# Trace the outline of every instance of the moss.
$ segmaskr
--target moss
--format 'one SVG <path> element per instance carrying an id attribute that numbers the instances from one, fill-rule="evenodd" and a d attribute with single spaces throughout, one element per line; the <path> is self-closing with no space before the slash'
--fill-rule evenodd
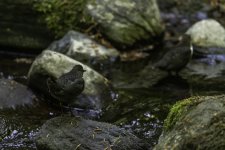
<path id="1" fill-rule="evenodd" d="M 91 17 L 86 13 L 86 5 L 89 0 L 59 0 L 40 0 L 42 1 L 37 1 L 34 5 L 34 9 L 41 13 L 43 17 L 40 19 L 46 23 L 48 28 L 54 33 L 56 37 L 62 36 L 64 34 L 68 31 L 74 29 L 72 30 L 82 31 L 89 28 L 93 23 L 93 21 Z"/>
<path id="2" fill-rule="evenodd" d="M 199 102 L 200 97 L 196 96 L 195 97 L 191 97 L 187 99 L 185 99 L 181 101 L 176 102 L 176 104 L 172 106 L 168 115 L 164 122 L 164 130 L 167 131 L 171 129 L 174 125 L 180 118 L 183 113 L 187 112 L 188 108 L 190 108 L 190 106 L 197 105 L 195 104 Z"/>

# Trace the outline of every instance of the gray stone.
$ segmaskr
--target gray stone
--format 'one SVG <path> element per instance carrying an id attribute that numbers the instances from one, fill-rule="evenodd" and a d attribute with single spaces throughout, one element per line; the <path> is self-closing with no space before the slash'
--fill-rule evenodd
<path id="1" fill-rule="evenodd" d="M 119 53 L 116 49 L 108 48 L 102 46 L 94 41 L 89 37 L 81 33 L 74 31 L 69 31 L 63 38 L 59 40 L 52 43 L 47 49 L 55 51 L 66 55 L 74 59 L 84 63 L 88 65 L 92 65 L 88 63 L 91 61 L 89 60 L 95 61 L 95 63 L 99 63 L 104 64 L 110 63 L 111 61 L 115 61 L 118 56 L 119 58 Z"/>
<path id="2" fill-rule="evenodd" d="M 102 34 L 106 34 L 107 38 L 122 48 L 126 48 L 127 47 L 132 46 L 138 42 L 145 40 L 148 41 L 155 37 L 160 35 L 163 32 L 164 28 L 161 22 L 159 10 L 157 4 L 155 0 L 113 0 L 115 1 L 107 0 L 95 0 L 94 2 L 90 1 L 87 7 L 89 13 L 95 20 L 100 26 Z"/>
<path id="3" fill-rule="evenodd" d="M 154 149 L 159 150 L 163 149 L 167 150 L 174 149 L 172 150 L 195 149 L 203 150 L 208 149 L 225 149 L 225 142 L 224 138 L 225 134 L 225 125 L 224 127 L 225 121 L 225 95 L 219 95 L 217 96 L 211 96 L 193 97 L 182 101 L 176 104 L 172 107 L 171 111 L 168 116 L 164 123 L 164 129 L 163 133 L 160 138 L 158 143 Z"/>
<path id="4" fill-rule="evenodd" d="M 7 79 L 0 79 L 0 109 L 7 108 L 15 108 L 18 106 L 30 105 L 34 102 L 33 101 L 35 98 L 34 94 L 25 86 L 16 82 L 16 81 L 11 80 Z"/>
<path id="5" fill-rule="evenodd" d="M 221 25 L 220 23 L 212 19 L 206 19 L 208 20 L 203 20 L 196 23 L 189 29 L 188 30 L 186 33 L 190 35 L 192 39 L 193 44 L 198 45 L 196 46 L 211 47 L 225 47 L 225 30 Z"/>
<path id="6" fill-rule="evenodd" d="M 57 117 L 52 119 L 48 121 L 42 126 L 36 139 L 36 144 L 38 149 L 43 150 L 72 150 L 76 149 L 85 150 L 102 150 L 100 149 L 124 150 L 130 149 L 137 150 L 146 150 L 150 146 L 143 141 L 135 136 L 131 133 L 114 125 L 106 123 L 98 122 L 79 118 L 69 117 L 63 116 L 65 117 Z"/>
<path id="7" fill-rule="evenodd" d="M 72 105 L 80 108 L 99 109 L 100 109 L 105 105 L 112 100 L 111 95 L 111 86 L 109 81 L 100 74 L 95 71 L 87 66 L 60 53 L 47 50 L 45 51 L 44 51 L 36 58 L 31 67 L 28 74 L 29 85 L 40 90 L 41 91 L 46 94 L 49 94 L 46 83 L 46 79 L 49 77 L 59 78 L 62 74 L 69 72 L 72 69 L 74 65 L 78 64 L 83 66 L 83 67 L 86 71 L 84 74 L 85 86 L 84 91 L 77 98 Z"/>

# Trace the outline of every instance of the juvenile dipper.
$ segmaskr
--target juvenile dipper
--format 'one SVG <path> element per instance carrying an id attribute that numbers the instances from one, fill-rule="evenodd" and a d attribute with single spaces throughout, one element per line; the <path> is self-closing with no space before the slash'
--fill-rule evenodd
<path id="1" fill-rule="evenodd" d="M 193 53 L 193 48 L 191 42 L 191 38 L 190 36 L 185 34 L 180 38 L 182 38 L 180 42 L 173 48 L 172 48 L 164 54 L 160 60 L 153 66 L 155 67 L 164 70 L 168 71 L 169 73 L 174 72 L 178 73 L 181 69 L 185 67 L 192 57 Z"/>
<path id="2" fill-rule="evenodd" d="M 57 99 L 60 103 L 67 104 L 69 104 L 73 102 L 74 98 L 81 94 L 84 89 L 85 83 L 83 78 L 83 74 L 85 71 L 81 65 L 75 65 L 72 69 L 71 71 L 62 75 L 57 79 L 49 78 L 47 80 L 47 85 L 49 92 L 53 98 Z"/>

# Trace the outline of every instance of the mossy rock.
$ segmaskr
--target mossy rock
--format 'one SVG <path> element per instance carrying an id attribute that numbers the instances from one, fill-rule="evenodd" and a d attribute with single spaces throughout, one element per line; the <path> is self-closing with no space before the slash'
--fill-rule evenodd
<path id="1" fill-rule="evenodd" d="M 198 102 L 199 104 L 199 97 L 195 96 L 197 97 L 192 97 L 179 101 L 174 105 L 172 107 L 170 110 L 170 111 L 167 117 L 164 122 L 164 130 L 167 131 L 173 127 L 175 123 L 179 120 L 182 115 L 183 114 L 189 110 L 191 106 L 193 106 L 197 104 Z"/>
<path id="2" fill-rule="evenodd" d="M 163 149 L 167 150 L 174 149 L 172 150 L 195 149 L 201 150 L 210 149 L 225 149 L 225 143 L 224 139 L 225 133 L 225 125 L 224 127 L 225 121 L 225 95 L 218 95 L 216 96 L 205 96 L 193 97 L 182 101 L 177 103 L 173 107 L 165 122 L 165 126 L 163 134 L 161 135 L 157 144 L 154 149 L 159 150 Z"/>
<path id="3" fill-rule="evenodd" d="M 156 0 L 116 0 L 112 1 L 106 0 L 96 0 L 94 1 L 89 1 L 87 8 L 88 13 L 90 14 L 99 25 L 101 33 L 105 35 L 114 45 L 121 49 L 128 49 L 128 47 L 135 46 L 140 43 L 144 44 L 144 41 L 148 43 L 152 42 L 156 37 L 160 37 L 164 30 L 164 26 L 161 22 L 160 14 Z"/>
<path id="4" fill-rule="evenodd" d="M 46 23 L 49 29 L 54 32 L 56 37 L 62 36 L 64 34 L 68 31 L 72 29 L 80 31 L 83 31 L 89 28 L 93 22 L 91 17 L 87 14 L 85 9 L 86 7 L 86 3 L 91 0 L 69 0 L 65 1 L 51 0 L 52 1 L 46 0 L 40 0 L 42 1 L 37 1 L 34 6 L 34 8 L 42 14 L 42 18 L 41 20 L 45 23 Z"/>

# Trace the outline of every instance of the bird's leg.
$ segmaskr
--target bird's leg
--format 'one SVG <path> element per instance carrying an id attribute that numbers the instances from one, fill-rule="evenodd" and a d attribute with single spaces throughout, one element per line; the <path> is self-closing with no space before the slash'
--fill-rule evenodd
<path id="1" fill-rule="evenodd" d="M 64 113 L 63 108 L 62 102 L 58 103 L 60 104 L 61 113 L 63 114 Z"/>
<path id="2" fill-rule="evenodd" d="M 173 72 L 172 71 L 168 71 L 168 76 L 173 76 Z"/>
<path id="3" fill-rule="evenodd" d="M 175 73 L 175 76 L 179 77 L 179 72 L 177 70 Z"/>
<path id="4" fill-rule="evenodd" d="M 72 117 L 74 116 L 73 113 L 73 108 L 70 106 L 69 106 L 71 118 Z"/>

